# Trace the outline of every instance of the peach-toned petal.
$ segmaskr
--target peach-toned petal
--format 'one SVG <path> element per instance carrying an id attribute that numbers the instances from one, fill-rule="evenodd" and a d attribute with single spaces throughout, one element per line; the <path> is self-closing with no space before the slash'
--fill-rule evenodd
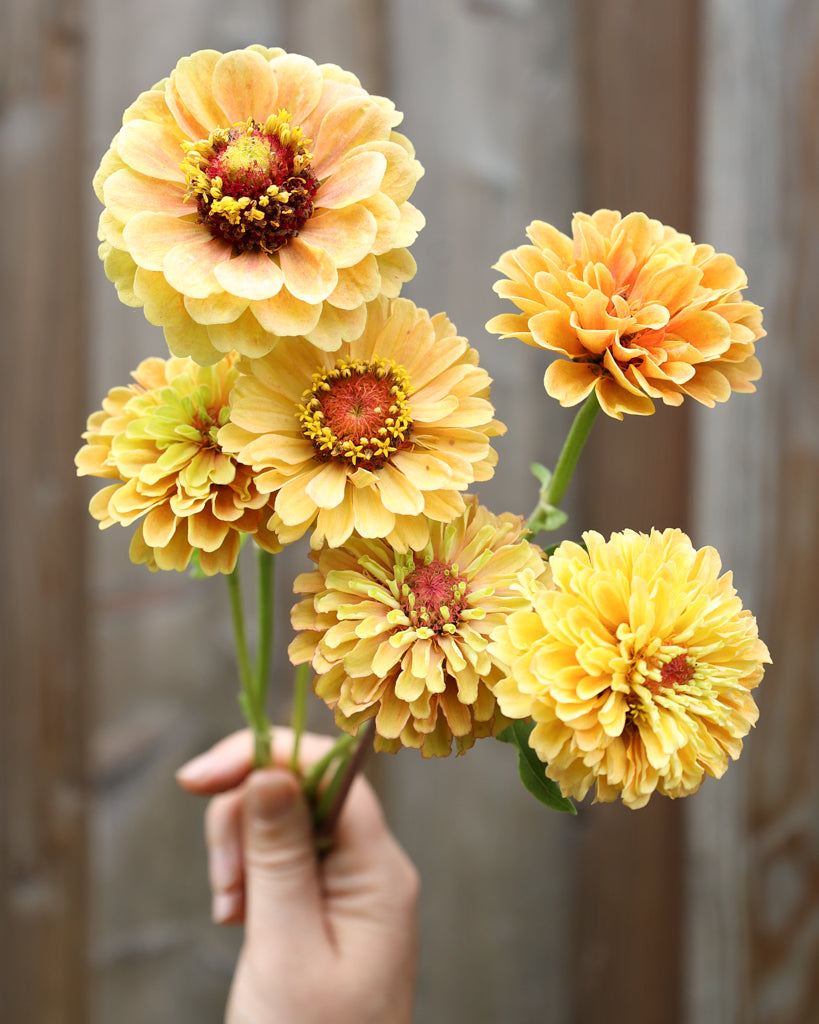
<path id="1" fill-rule="evenodd" d="M 278 110 L 277 99 L 278 90 L 275 77 L 267 60 L 257 52 L 249 50 L 237 50 L 222 55 L 213 68 L 212 85 L 214 98 L 227 117 L 228 124 L 244 121 L 250 118 L 263 125 L 269 116 Z"/>
<path id="2" fill-rule="evenodd" d="M 294 297 L 308 303 L 318 303 L 326 299 L 336 286 L 338 278 L 336 267 L 332 258 L 325 250 L 309 244 L 302 237 L 292 239 L 279 253 L 279 259 L 286 289 Z"/>
<path id="3" fill-rule="evenodd" d="M 252 302 L 251 310 L 263 329 L 269 333 L 281 336 L 305 335 L 316 326 L 321 314 L 321 305 L 301 301 L 284 289 L 270 299 Z"/>
<path id="4" fill-rule="evenodd" d="M 387 167 L 387 161 L 383 154 L 375 152 L 360 152 L 355 155 L 347 157 L 336 171 L 324 181 L 314 197 L 314 204 L 317 208 L 336 209 L 347 207 L 374 194 L 379 189 Z"/>
<path id="5" fill-rule="evenodd" d="M 359 305 L 349 310 L 336 308 L 328 302 L 323 305 L 320 319 L 314 328 L 304 334 L 309 343 L 322 351 L 335 352 L 342 344 L 354 341 L 364 330 L 367 314 L 365 305 Z"/>
<path id="6" fill-rule="evenodd" d="M 346 153 L 357 145 L 379 137 L 385 138 L 389 132 L 389 118 L 383 108 L 373 102 L 363 102 L 357 96 L 337 103 L 324 117 L 313 147 L 315 159 L 313 165 L 314 172 L 322 180 L 327 178 L 339 168 Z"/>
<path id="7" fill-rule="evenodd" d="M 191 216 L 196 211 L 184 202 L 185 191 L 181 184 L 146 177 L 133 171 L 129 168 L 122 168 L 114 173 L 105 181 L 103 189 L 103 200 L 114 216 L 125 223 L 132 217 L 144 210 L 167 214 L 177 217 Z"/>
<path id="8" fill-rule="evenodd" d="M 277 263 L 262 251 L 248 251 L 221 262 L 214 268 L 214 274 L 221 287 L 231 294 L 250 300 L 262 300 L 270 298 L 278 293 L 283 283 L 283 274 Z"/>
<path id="9" fill-rule="evenodd" d="M 139 267 L 152 271 L 163 271 L 166 255 L 176 246 L 209 241 L 210 237 L 199 225 L 168 214 L 145 211 L 134 215 L 123 230 L 123 237 L 132 257 Z"/>
<path id="10" fill-rule="evenodd" d="M 162 269 L 169 284 L 183 294 L 196 298 L 205 298 L 222 290 L 213 272 L 217 265 L 229 259 L 229 249 L 222 240 L 200 235 L 198 239 L 176 245 L 165 256 Z"/>
<path id="11" fill-rule="evenodd" d="M 373 300 L 379 295 L 381 288 L 381 279 L 377 257 L 370 254 L 354 266 L 347 268 L 338 268 L 338 283 L 328 299 L 333 306 L 347 310 L 355 309 Z"/>
<path id="12" fill-rule="evenodd" d="M 306 57 L 295 54 L 284 54 L 271 61 L 271 69 L 276 80 L 278 89 L 277 105 L 288 111 L 293 119 L 294 123 L 301 123 L 314 109 L 320 100 L 322 91 L 322 77 L 321 72 L 313 61 Z"/>
<path id="13" fill-rule="evenodd" d="M 329 210 L 316 213 L 305 226 L 300 236 L 301 241 L 325 251 L 331 258 L 334 265 L 339 268 L 351 267 L 367 257 L 374 245 L 378 230 L 376 219 L 369 210 L 360 205 L 356 205 L 337 210 Z M 286 249 L 279 254 L 284 257 Z"/>
<path id="14" fill-rule="evenodd" d="M 213 325 L 234 324 L 247 308 L 248 301 L 227 292 L 219 292 L 202 299 L 184 296 L 184 308 L 195 322 L 207 326 Z M 177 292 L 168 285 L 168 293 L 182 298 Z M 251 354 L 246 351 L 242 354 Z"/>
<path id="15" fill-rule="evenodd" d="M 200 365 L 205 366 L 211 365 L 219 361 L 223 354 L 214 347 L 209 337 L 209 328 L 188 319 L 180 323 L 175 323 L 164 326 L 165 340 L 171 352 L 177 357 L 189 357 Z"/>
<path id="16" fill-rule="evenodd" d="M 213 72 L 222 55 L 215 50 L 202 50 L 180 60 L 171 75 L 166 88 L 166 100 L 177 122 L 190 138 L 194 140 L 205 138 L 217 127 L 224 126 L 227 119 L 225 113 L 214 99 L 212 87 Z"/>
<path id="17" fill-rule="evenodd" d="M 150 178 L 185 184 L 185 177 L 180 166 L 184 154 L 181 147 L 182 138 L 168 127 L 143 120 L 134 120 L 123 126 L 118 136 L 117 151 L 121 159 L 133 170 Z"/>
<path id="18" fill-rule="evenodd" d="M 225 353 L 235 350 L 250 358 L 258 358 L 266 354 L 274 347 L 277 339 L 263 329 L 250 309 L 246 309 L 236 320 L 227 322 L 208 325 L 208 333 L 212 344 L 217 351 Z"/>

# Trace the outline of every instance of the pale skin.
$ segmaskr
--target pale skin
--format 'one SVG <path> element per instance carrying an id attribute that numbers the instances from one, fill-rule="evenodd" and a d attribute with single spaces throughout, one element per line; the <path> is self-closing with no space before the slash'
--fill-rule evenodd
<path id="1" fill-rule="evenodd" d="M 187 791 L 211 797 L 205 819 L 213 918 L 220 924 L 245 924 L 245 935 L 227 1006 L 227 1024 L 411 1024 L 417 955 L 417 904 L 419 885 L 416 869 L 388 829 L 375 794 L 364 778 L 356 778 L 345 803 L 328 854 L 316 857 L 310 818 L 296 777 L 286 769 L 293 741 L 287 730 L 275 730 L 273 768 L 251 771 L 252 741 L 248 731 L 233 734 L 181 768 L 176 778 Z M 328 749 L 329 740 L 308 734 L 301 739 L 300 760 L 306 767 Z"/>

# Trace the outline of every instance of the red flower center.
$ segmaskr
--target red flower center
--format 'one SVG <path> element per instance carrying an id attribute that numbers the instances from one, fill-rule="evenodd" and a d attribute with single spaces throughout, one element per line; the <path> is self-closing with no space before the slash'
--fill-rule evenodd
<path id="1" fill-rule="evenodd" d="M 460 615 L 466 605 L 466 579 L 458 574 L 456 567 L 434 559 L 427 564 L 417 564 L 404 581 L 402 607 L 415 628 L 427 627 L 435 633 L 454 631 L 460 619 Z"/>
<path id="2" fill-rule="evenodd" d="M 674 689 L 688 684 L 693 678 L 695 671 L 694 666 L 685 655 L 681 654 L 676 656 L 662 666 L 659 681 L 647 680 L 645 685 L 653 694 L 657 694 L 663 689 Z"/>
<path id="3" fill-rule="evenodd" d="M 320 184 L 310 169 L 310 155 L 300 129 L 291 127 L 288 113 L 281 111 L 262 125 L 252 120 L 215 131 L 208 140 L 188 147 L 182 167 L 188 181 L 187 198 L 195 197 L 201 222 L 207 226 L 212 235 L 230 242 L 236 253 L 261 250 L 272 254 L 300 231 L 313 212 L 313 197 Z"/>
<path id="4" fill-rule="evenodd" d="M 314 374 L 312 387 L 303 394 L 303 404 L 299 406 L 299 418 L 304 436 L 313 443 L 319 459 L 340 458 L 348 460 L 353 466 L 372 470 L 380 468 L 392 454 L 407 445 L 412 422 L 407 399 L 409 384 L 405 371 L 391 360 L 383 360 L 376 356 L 366 362 L 359 360 L 338 360 L 334 369 Z"/>

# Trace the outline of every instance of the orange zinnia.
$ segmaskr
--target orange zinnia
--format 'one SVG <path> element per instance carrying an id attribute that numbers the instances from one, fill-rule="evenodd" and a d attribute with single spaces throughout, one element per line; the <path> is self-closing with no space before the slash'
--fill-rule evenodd
<path id="1" fill-rule="evenodd" d="M 727 400 L 732 391 L 751 392 L 762 368 L 754 355 L 754 341 L 763 336 L 761 308 L 740 296 L 748 280 L 733 258 L 636 212 L 622 218 L 617 211 L 599 210 L 591 215 L 579 213 L 572 220 L 572 239 L 548 224 L 536 220 L 526 230 L 531 243 L 504 253 L 495 267 L 507 277 L 494 285 L 496 292 L 514 303 L 522 312 L 498 315 L 488 322 L 487 329 L 563 355 L 545 371 L 545 390 L 565 407 L 577 404 L 594 391 L 603 410 L 612 417 L 653 413 L 655 399 L 678 406 L 687 395 L 708 406 Z"/>

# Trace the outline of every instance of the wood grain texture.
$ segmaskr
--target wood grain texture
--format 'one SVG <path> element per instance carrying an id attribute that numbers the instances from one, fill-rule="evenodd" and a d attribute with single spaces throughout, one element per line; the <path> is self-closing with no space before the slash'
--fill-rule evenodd
<path id="1" fill-rule="evenodd" d="M 3 440 L 0 545 L 2 678 L 0 682 L 0 971 L 0 1002 L 5 1020 L 47 1024 L 78 1024 L 88 1018 L 86 838 L 87 805 L 84 772 L 86 658 L 84 556 L 79 489 L 73 472 L 74 434 L 84 419 L 84 281 L 74 245 L 83 219 L 73 198 L 80 189 L 83 149 L 81 4 L 9 3 L 4 8 L 0 53 L 0 128 L 3 140 L 2 232 L 0 236 L 0 283 L 4 391 L 0 419 Z"/>
<path id="2" fill-rule="evenodd" d="M 702 230 L 715 245 L 733 251 L 750 277 L 749 296 L 764 305 L 768 337 L 757 346 L 764 370 L 754 398 L 733 399 L 716 417 L 708 412 L 697 418 L 697 528 L 718 546 L 745 603 L 754 609 L 774 660 L 757 694 L 761 718 L 738 767 L 689 807 L 689 1021 L 788 1024 L 815 1019 L 817 1003 L 816 965 L 819 960 L 819 870 L 816 629 L 812 615 L 819 550 L 819 424 L 815 395 L 819 377 L 816 342 L 819 197 L 816 139 L 819 120 L 819 13 L 813 3 L 710 1 L 705 5 Z"/>
<path id="3" fill-rule="evenodd" d="M 602 2 L 579 2 L 576 47 L 582 148 L 583 209 L 639 210 L 686 233 L 693 224 L 696 158 L 697 42 L 697 5 L 680 0 L 659 5 L 643 0 Z M 657 797 L 637 815 L 619 806 L 596 806 L 583 817 L 574 882 L 577 908 L 572 973 L 577 980 L 571 1020 L 576 1021 L 633 1019 L 672 1024 L 681 1020 L 682 819 L 680 806 Z M 689 416 L 687 408 L 660 408 L 649 418 L 627 416 L 620 422 L 600 416 L 584 455 L 580 481 L 582 526 L 608 535 L 613 530 L 687 527 L 689 518 Z"/>

